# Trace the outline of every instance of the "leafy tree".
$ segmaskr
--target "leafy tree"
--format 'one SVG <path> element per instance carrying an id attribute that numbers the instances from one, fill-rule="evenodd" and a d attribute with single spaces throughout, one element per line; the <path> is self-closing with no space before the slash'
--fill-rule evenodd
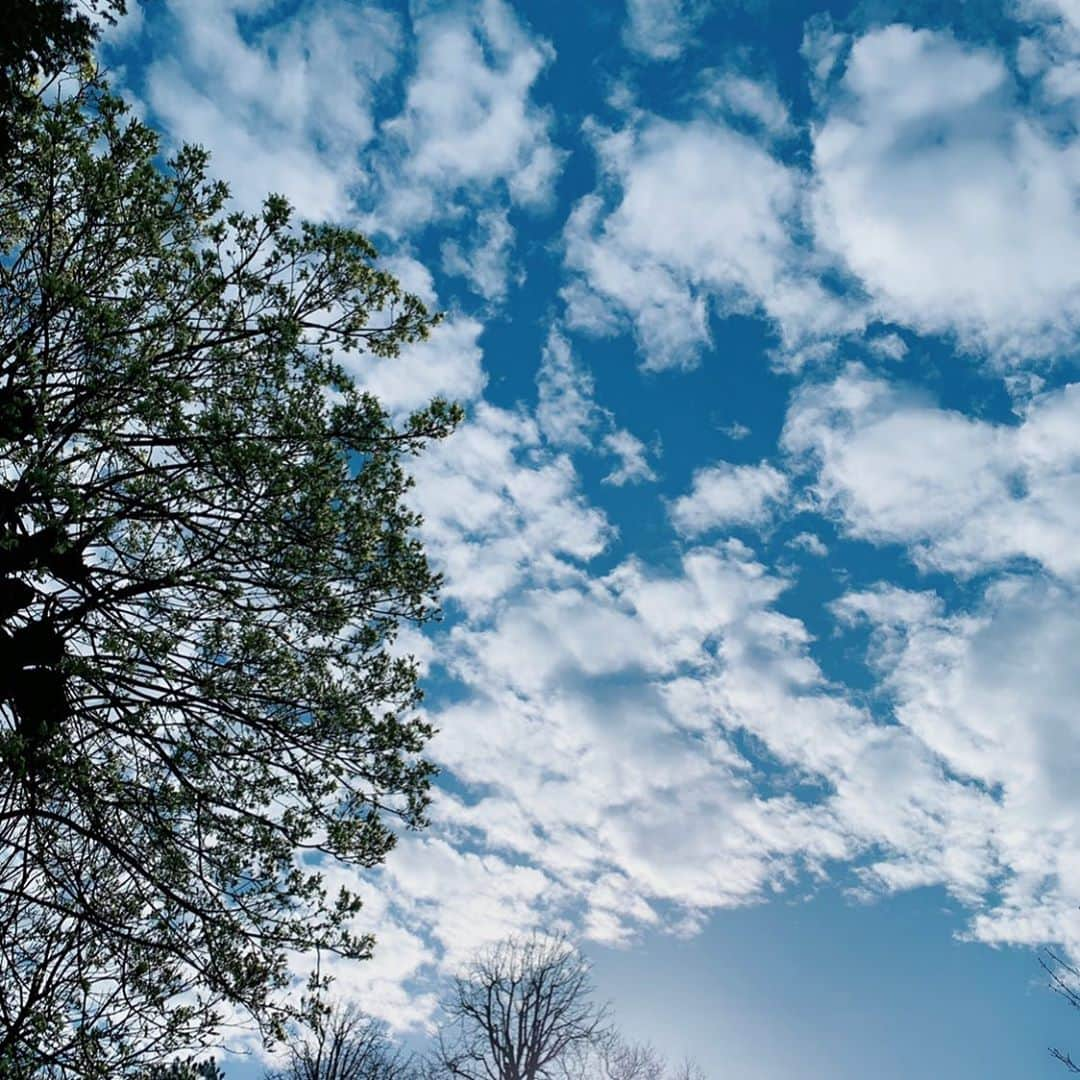
<path id="1" fill-rule="evenodd" d="M 287 1063 L 282 1069 L 266 1074 L 266 1080 L 414 1080 L 419 1074 L 412 1057 L 393 1043 L 384 1024 L 353 1006 L 339 1006 L 324 1011 L 316 1016 L 311 1037 L 290 1046 Z"/>
<path id="2" fill-rule="evenodd" d="M 163 168 L 157 138 L 99 86 L 89 81 L 61 100 L 37 102 L 0 194 L 0 1069 L 52 1068 L 77 1076 L 116 1075 L 199 1040 L 215 1027 L 221 1002 L 246 1010 L 273 1035 L 289 1012 L 278 1000 L 289 949 L 367 957 L 372 939 L 349 930 L 360 901 L 346 890 L 329 896 L 316 856 L 368 868 L 384 859 L 399 828 L 423 825 L 431 767 L 420 756 L 431 730 L 419 717 L 416 665 L 393 652 L 396 627 L 432 618 L 437 588 L 405 505 L 407 456 L 452 430 L 458 410 L 438 401 L 399 424 L 354 384 L 340 362 L 348 354 L 390 355 L 426 335 L 434 319 L 383 270 L 365 237 L 342 227 L 294 223 L 287 203 L 271 196 L 259 215 L 228 212 L 225 186 L 208 179 L 206 153 L 186 146 Z"/>
<path id="3" fill-rule="evenodd" d="M 0 163 L 12 152 L 18 124 L 33 112 L 33 103 L 42 87 L 63 71 L 89 58 L 102 21 L 112 22 L 126 11 L 126 0 L 5 0 L 3 30 L 0 34 Z"/>
<path id="4" fill-rule="evenodd" d="M 470 1080 L 541 1080 L 575 1074 L 610 1037 L 606 1022 L 607 1008 L 594 1002 L 588 963 L 565 938 L 511 938 L 477 955 L 462 975 L 456 978 L 443 1008 L 448 1024 L 439 1036 L 432 1073 Z"/>

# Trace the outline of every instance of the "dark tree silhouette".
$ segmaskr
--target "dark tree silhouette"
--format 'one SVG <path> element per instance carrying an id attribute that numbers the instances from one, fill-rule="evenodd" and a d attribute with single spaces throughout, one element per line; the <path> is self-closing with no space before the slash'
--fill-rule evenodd
<path id="1" fill-rule="evenodd" d="M 43 88 L 64 70 L 75 68 L 89 59 L 102 22 L 112 22 L 126 11 L 126 0 L 5 0 L 0 38 L 0 171 L 2 171 L 16 140 L 19 128 L 33 112 L 33 103 Z"/>
<path id="2" fill-rule="evenodd" d="M 620 1035 L 614 1033 L 600 1046 L 597 1056 L 599 1068 L 591 1070 L 607 1080 L 664 1080 L 666 1069 L 665 1059 L 650 1044 L 626 1042 Z"/>
<path id="3" fill-rule="evenodd" d="M 214 1025 L 219 1001 L 246 1009 L 272 1034 L 290 1012 L 273 993 L 286 981 L 286 952 L 322 949 L 364 958 L 372 942 L 348 929 L 360 901 L 348 892 L 329 897 L 311 857 L 320 854 L 363 868 L 380 863 L 394 842 L 395 824 L 422 825 L 431 768 L 420 756 L 430 730 L 417 716 L 416 666 L 392 650 L 398 624 L 433 617 L 436 588 L 403 498 L 409 484 L 403 458 L 452 429 L 458 411 L 439 401 L 395 426 L 376 400 L 356 388 L 338 359 L 365 351 L 385 356 L 426 335 L 434 319 L 383 270 L 367 240 L 346 228 L 294 223 L 287 203 L 272 196 L 258 216 L 226 212 L 226 188 L 207 178 L 205 153 L 186 147 L 163 169 L 156 136 L 90 81 L 52 102 L 37 101 L 0 193 L 0 1063 L 109 1076 L 199 1040 Z"/>
<path id="4" fill-rule="evenodd" d="M 547 1080 L 572 1072 L 608 1039 L 607 1008 L 595 1002 L 588 963 L 566 939 L 537 937 L 511 938 L 479 954 L 455 980 L 444 1008 L 447 1025 L 439 1034 L 433 1073 L 471 1080 Z"/>
<path id="5" fill-rule="evenodd" d="M 288 1061 L 283 1068 L 267 1073 L 265 1080 L 413 1080 L 421 1075 L 412 1056 L 406 1053 L 390 1039 L 386 1025 L 353 1006 L 336 1006 L 315 1016 L 311 1036 L 290 1045 Z"/>
<path id="6" fill-rule="evenodd" d="M 166 1065 L 154 1066 L 139 1080 L 226 1080 L 224 1075 L 213 1059 L 200 1060 L 193 1057 L 180 1060 L 175 1060 Z"/>
<path id="7" fill-rule="evenodd" d="M 1066 961 L 1059 953 L 1051 949 L 1046 951 L 1046 955 L 1040 958 L 1040 964 L 1048 975 L 1051 989 L 1062 996 L 1072 1007 L 1080 1009 L 1080 970 Z M 1053 1057 L 1063 1064 L 1069 1072 L 1080 1073 L 1080 1064 L 1074 1061 L 1068 1052 L 1052 1047 L 1049 1051 Z"/>

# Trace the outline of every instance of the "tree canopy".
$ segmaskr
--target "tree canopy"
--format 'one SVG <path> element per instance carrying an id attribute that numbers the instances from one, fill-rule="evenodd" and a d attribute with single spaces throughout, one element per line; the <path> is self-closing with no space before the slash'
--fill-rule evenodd
<path id="1" fill-rule="evenodd" d="M 229 211 L 226 188 L 208 177 L 206 153 L 187 146 L 162 166 L 158 138 L 95 82 L 84 81 L 51 100 L 34 100 L 0 202 L 0 1064 L 47 1064 L 80 1075 L 109 1075 L 197 1039 L 215 1023 L 215 1003 L 237 1005 L 274 1029 L 288 951 L 325 949 L 363 958 L 372 942 L 349 928 L 360 901 L 351 893 L 328 894 L 316 856 L 370 868 L 386 856 L 398 827 L 423 824 L 431 768 L 421 755 L 430 728 L 417 716 L 417 668 L 393 647 L 397 625 L 433 617 L 437 589 L 404 500 L 409 484 L 404 458 L 452 430 L 458 411 L 440 400 L 398 424 L 350 378 L 342 359 L 366 351 L 384 357 L 425 336 L 435 319 L 383 269 L 367 239 L 348 228 L 296 222 L 284 200 L 270 196 L 258 215 Z"/>
<path id="2" fill-rule="evenodd" d="M 3 30 L 0 34 L 0 169 L 13 148 L 18 125 L 33 113 L 33 103 L 41 89 L 41 82 L 47 83 L 62 72 L 89 58 L 103 22 L 112 22 L 126 11 L 126 0 L 5 0 Z"/>

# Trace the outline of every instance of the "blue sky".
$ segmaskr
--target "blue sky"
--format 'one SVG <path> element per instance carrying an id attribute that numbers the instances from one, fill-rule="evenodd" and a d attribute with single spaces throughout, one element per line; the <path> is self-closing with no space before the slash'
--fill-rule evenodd
<path id="1" fill-rule="evenodd" d="M 369 881 L 363 922 L 381 941 L 369 964 L 336 966 L 339 987 L 408 1036 L 430 1023 L 441 980 L 472 950 L 509 932 L 561 928 L 580 938 L 623 1024 L 676 1057 L 691 1050 L 713 1077 L 1058 1076 L 1045 1046 L 1080 1042 L 1080 1024 L 1041 987 L 1035 949 L 1053 942 L 1080 956 L 1080 723 L 1076 722 L 1080 503 L 1080 204 L 1080 9 L 1073 0 L 827 3 L 798 0 L 609 0 L 605 3 L 162 0 L 127 17 L 102 46 L 116 85 L 169 142 L 200 141 L 242 206 L 279 191 L 305 216 L 346 221 L 367 230 L 402 281 L 448 315 L 431 342 L 393 361 L 350 358 L 353 373 L 401 416 L 437 393 L 462 401 L 469 417 L 456 436 L 414 463 L 430 556 L 445 574 L 446 619 L 434 632 L 401 639 L 425 664 L 441 781 L 428 832 L 409 836 Z"/>

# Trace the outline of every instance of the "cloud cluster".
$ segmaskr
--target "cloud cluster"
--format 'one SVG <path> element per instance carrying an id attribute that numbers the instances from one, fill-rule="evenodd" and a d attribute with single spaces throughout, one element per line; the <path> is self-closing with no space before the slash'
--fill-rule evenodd
<path id="1" fill-rule="evenodd" d="M 372 224 L 381 231 L 400 231 L 450 214 L 464 197 L 488 207 L 491 198 L 507 199 L 516 206 L 539 207 L 547 202 L 563 156 L 550 140 L 551 114 L 531 101 L 532 86 L 554 55 L 551 45 L 529 35 L 505 0 L 478 0 L 451 5 L 425 3 L 417 5 L 412 20 L 418 64 L 409 81 L 402 113 L 385 124 L 386 147 L 376 169 L 381 181 Z M 499 219 L 490 215 L 481 224 L 488 246 L 501 247 Z M 482 280 L 481 287 L 497 293 L 498 287 Z"/>
<path id="2" fill-rule="evenodd" d="M 789 364 L 827 351 L 829 344 L 878 320 L 954 338 L 962 349 L 1010 365 L 1071 348 L 1080 327 L 1080 270 L 1073 255 L 1080 237 L 1080 142 L 1059 132 L 1073 126 L 1080 85 L 1080 37 L 1066 10 L 1057 22 L 1021 42 L 1021 57 L 1038 94 L 1028 101 L 1001 53 L 962 43 L 946 32 L 893 25 L 871 30 L 849 43 L 840 78 L 816 85 L 821 119 L 809 131 L 812 155 L 808 168 L 798 168 L 769 144 L 795 131 L 773 86 L 730 69 L 706 73 L 696 114 L 680 122 L 633 110 L 617 130 L 592 129 L 603 176 L 601 187 L 578 203 L 566 227 L 566 263 L 575 276 L 564 292 L 572 325 L 606 334 L 631 324 L 648 368 L 693 365 L 710 343 L 709 313 L 757 312 L 773 322 Z M 823 57 L 807 56 L 826 75 L 839 58 L 845 39 L 819 26 Z M 847 291 L 826 286 L 830 273 L 847 276 Z M 738 118 L 754 122 L 757 135 L 735 130 Z"/>
<path id="3" fill-rule="evenodd" d="M 706 111 L 682 124 L 651 115 L 634 116 L 619 131 L 593 127 L 594 144 L 603 170 L 603 186 L 577 203 L 565 229 L 566 265 L 575 274 L 563 291 L 571 327 L 604 334 L 628 324 L 636 336 L 646 369 L 693 366 L 711 342 L 710 314 L 761 313 L 775 324 L 790 359 L 797 361 L 799 351 L 827 336 L 861 328 L 862 317 L 847 300 L 828 289 L 813 270 L 813 255 L 796 238 L 802 228 L 805 180 L 798 170 L 783 163 L 755 138 L 732 127 L 724 118 Z M 745 99 L 749 83 L 743 78 L 738 84 Z"/>
<path id="4" fill-rule="evenodd" d="M 879 543 L 905 544 L 919 566 L 968 575 L 1005 566 L 1016 560 L 1029 560 L 1064 578 L 1075 579 L 1080 572 L 1080 559 L 1075 542 L 1080 516 L 1080 384 L 1071 384 L 1033 398 L 1016 424 L 993 423 L 936 406 L 927 395 L 896 386 L 855 365 L 830 382 L 803 386 L 792 399 L 783 438 L 786 448 L 810 466 L 820 509 L 836 519 L 849 535 Z"/>
<path id="5" fill-rule="evenodd" d="M 1018 89 L 1001 54 L 963 44 L 946 33 L 894 25 L 871 31 L 853 43 L 846 69 L 814 138 L 814 229 L 819 245 L 839 257 L 866 291 L 876 315 L 926 333 L 950 333 L 967 349 L 1010 362 L 1057 352 L 1074 342 L 1080 321 L 1080 271 L 1074 255 L 1080 236 L 1080 143 L 1051 134 L 1042 115 L 1020 105 Z"/>
<path id="6" fill-rule="evenodd" d="M 766 673 L 776 695 L 814 694 L 824 686 L 804 654 L 805 636 L 768 609 L 783 585 L 737 545 L 689 551 L 677 573 L 657 572 L 632 559 L 601 578 L 524 591 L 488 622 L 457 628 L 451 636 L 450 668 L 469 690 L 468 698 L 435 714 L 440 731 L 432 751 L 465 788 L 465 794 L 444 801 L 439 810 L 485 850 L 503 851 L 544 870 L 583 905 L 587 932 L 600 940 L 623 941 L 636 925 L 662 923 L 661 913 L 673 907 L 692 923 L 708 908 L 744 903 L 789 878 L 799 864 L 844 856 L 848 846 L 837 833 L 828 807 L 801 806 L 788 792 L 764 799 L 754 788 L 752 765 L 734 749 L 727 732 L 741 724 L 746 705 L 759 711 L 762 691 L 751 689 L 755 677 Z M 709 685 L 730 702 L 727 717 L 700 696 Z M 752 675 L 738 659 L 753 655 L 762 669 Z M 845 712 L 845 706 L 822 699 L 823 712 Z"/>
<path id="7" fill-rule="evenodd" d="M 363 178 L 359 155 L 375 135 L 374 104 L 381 85 L 396 70 L 403 37 L 399 17 L 374 4 L 318 0 L 299 14 L 250 29 L 254 5 L 247 0 L 185 0 L 168 4 L 168 50 L 158 48 L 132 89 L 175 142 L 198 142 L 213 151 L 215 172 L 228 178 L 234 196 L 245 208 L 257 207 L 269 191 L 286 195 L 306 217 L 340 219 L 350 214 L 354 190 Z"/>
<path id="8" fill-rule="evenodd" d="M 846 597 L 838 607 L 842 617 L 867 620 L 876 633 L 878 671 L 895 702 L 895 717 L 968 788 L 980 811 L 953 840 L 950 863 L 936 868 L 919 859 L 919 851 L 871 867 L 868 875 L 887 888 L 906 888 L 919 883 L 962 884 L 967 864 L 972 894 L 967 898 L 978 905 L 970 927 L 973 937 L 995 943 L 1064 942 L 1074 955 L 1080 951 L 1080 924 L 1074 900 L 1080 887 L 1080 856 L 1075 845 L 1080 811 L 1074 780 L 1080 757 L 1080 737 L 1075 722 L 1077 675 L 1073 658 L 1080 639 L 1074 588 L 1029 578 L 1006 578 L 991 586 L 973 612 L 948 617 L 931 598 L 886 590 Z M 997 895 L 993 904 L 986 901 L 990 886 Z"/>
<path id="9" fill-rule="evenodd" d="M 424 518 L 423 535 L 438 568 L 447 575 L 443 595 L 471 611 L 483 611 L 510 593 L 527 575 L 536 580 L 560 581 L 579 574 L 578 563 L 600 553 L 611 530 L 603 513 L 583 498 L 569 457 L 545 450 L 537 423 L 525 413 L 501 409 L 482 402 L 476 405 L 469 421 L 449 440 L 426 451 L 412 470 L 417 482 L 413 502 Z"/>
<path id="10" fill-rule="evenodd" d="M 487 939 L 536 925 L 578 928 L 595 941 L 626 943 L 643 926 L 691 933 L 712 909 L 758 901 L 805 875 L 822 879 L 838 867 L 868 893 L 940 884 L 975 909 L 970 932 L 986 941 L 1080 941 L 1072 900 L 1080 886 L 1074 721 L 1080 561 L 1080 383 L 1039 389 L 1030 365 L 1074 348 L 1080 321 L 1080 147 L 1072 134 L 1080 88 L 1080 18 L 1067 0 L 1027 0 L 1016 60 L 943 32 L 885 25 L 849 39 L 818 18 L 804 39 L 813 114 L 795 118 L 773 84 L 726 65 L 703 72 L 671 115 L 622 105 L 611 127 L 587 119 L 583 128 L 599 169 L 593 189 L 551 217 L 567 272 L 536 363 L 536 408 L 487 400 L 482 318 L 506 302 L 523 272 L 514 225 L 549 209 L 564 157 L 539 91 L 556 55 L 503 0 L 419 1 L 405 14 L 324 0 L 275 21 L 250 0 L 194 0 L 168 8 L 176 42 L 131 83 L 172 136 L 208 142 L 244 204 L 281 189 L 308 215 L 360 221 L 399 245 L 388 266 L 436 307 L 436 271 L 466 286 L 487 308 L 453 312 L 428 344 L 392 359 L 361 358 L 352 371 L 398 416 L 441 394 L 470 406 L 460 432 L 411 463 L 425 544 L 444 577 L 450 620 L 437 642 L 406 634 L 435 679 L 433 755 L 446 772 L 427 835 L 409 836 L 370 882 L 361 925 L 376 928 L 384 946 L 370 965 L 338 967 L 342 983 L 401 1025 L 423 1023 L 433 1007 L 430 979 Z M 647 370 L 691 368 L 711 349 L 715 318 L 738 313 L 764 319 L 794 380 L 780 446 L 756 451 L 758 464 L 702 463 L 668 505 L 671 528 L 662 557 L 612 551 L 615 527 L 576 469 L 585 453 L 609 457 L 608 486 L 654 480 L 656 451 L 600 401 L 589 367 L 588 334 L 631 334 Z M 823 675 L 807 625 L 785 612 L 790 577 L 740 541 L 792 510 L 823 515 L 787 542 L 780 564 L 830 556 L 819 529 L 902 549 L 919 568 L 988 579 L 966 610 L 950 611 L 938 596 L 885 584 L 842 597 L 831 608 L 841 628 L 871 628 L 872 704 Z M 917 334 L 936 334 L 1026 380 L 1029 391 L 1013 422 L 995 422 L 955 411 L 893 377 Z M 623 39 L 639 62 L 683 57 L 707 4 L 628 0 Z M 890 376 L 830 360 L 866 332 L 865 349 Z M 438 255 L 427 270 L 411 256 L 424 244 Z M 726 429 L 732 440 L 749 434 L 748 415 Z"/>
<path id="11" fill-rule="evenodd" d="M 176 142 L 197 141 L 213 151 L 215 172 L 229 178 L 233 196 L 244 208 L 257 208 L 268 191 L 286 195 L 304 217 L 349 221 L 402 245 L 433 222 L 452 223 L 458 232 L 443 241 L 443 270 L 464 279 L 477 295 L 498 304 L 521 273 L 512 260 L 516 235 L 507 215 L 511 207 L 534 211 L 547 207 L 565 154 L 552 142 L 552 114 L 531 99 L 536 80 L 555 55 L 549 43 L 532 36 L 505 0 L 462 0 L 454 4 L 414 4 L 408 23 L 387 5 L 318 0 L 273 20 L 248 0 L 196 0 L 170 3 L 166 20 L 170 49 L 155 51 L 148 65 L 121 69 L 130 95 Z M 108 49 L 130 48 L 142 25 L 138 21 L 105 39 Z M 397 115 L 385 115 L 398 85 L 403 85 L 403 103 Z M 156 22 L 151 36 L 164 33 Z"/>

